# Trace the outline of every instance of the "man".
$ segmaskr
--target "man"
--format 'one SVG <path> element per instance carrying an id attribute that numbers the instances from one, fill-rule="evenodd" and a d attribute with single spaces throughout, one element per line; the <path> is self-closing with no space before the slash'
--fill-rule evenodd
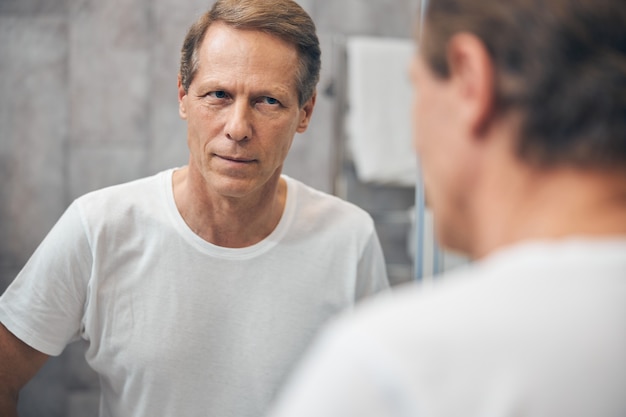
<path id="1" fill-rule="evenodd" d="M 71 205 L 0 300 L 0 416 L 14 416 L 17 392 L 51 355 L 59 355 L 68 342 L 80 337 L 90 342 L 85 358 L 101 378 L 101 416 L 261 416 L 283 381 L 322 323 L 359 299 L 387 287 L 383 258 L 372 220 L 364 211 L 280 174 L 294 135 L 307 129 L 314 106 L 320 65 L 319 45 L 312 19 L 292 0 L 220 0 L 189 29 L 184 43 L 178 85 L 179 115 L 188 122 L 189 166 L 85 195 Z"/>
<path id="2" fill-rule="evenodd" d="M 463 416 L 613 416 L 626 416 L 626 4 L 621 0 L 431 0 L 422 32 L 423 40 L 411 71 L 415 87 L 415 146 L 422 162 L 426 192 L 435 215 L 437 236 L 444 245 L 470 254 L 477 262 L 440 280 L 428 288 L 408 287 L 376 300 L 333 326 L 316 346 L 277 407 L 274 417 Z"/>

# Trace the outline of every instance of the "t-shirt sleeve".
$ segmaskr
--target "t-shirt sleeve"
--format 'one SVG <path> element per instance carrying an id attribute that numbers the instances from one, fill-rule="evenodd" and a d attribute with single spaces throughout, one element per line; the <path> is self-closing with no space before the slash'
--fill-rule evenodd
<path id="1" fill-rule="evenodd" d="M 375 230 L 372 225 L 372 231 L 362 253 L 358 263 L 358 270 L 355 299 L 359 300 L 389 288 L 389 284 L 383 252 L 377 235 Z"/>
<path id="2" fill-rule="evenodd" d="M 59 355 L 67 344 L 80 336 L 87 286 L 91 270 L 92 258 L 88 237 L 76 201 L 69 207 L 51 230 L 15 279 L 0 298 L 0 322 L 17 337 L 30 346 L 48 355 Z"/>
<path id="3" fill-rule="evenodd" d="M 393 366 L 388 365 L 387 354 L 376 346 L 375 342 L 353 330 L 340 321 L 327 328 L 295 373 L 274 405 L 269 417 L 410 417 L 419 416 L 413 397 L 407 394 L 405 385 Z"/>

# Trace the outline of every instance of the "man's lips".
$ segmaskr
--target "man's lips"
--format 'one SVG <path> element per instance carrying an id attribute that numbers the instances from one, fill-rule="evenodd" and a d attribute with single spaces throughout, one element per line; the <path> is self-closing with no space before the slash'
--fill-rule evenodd
<path id="1" fill-rule="evenodd" d="M 221 159 L 232 162 L 241 163 L 248 163 L 255 162 L 256 160 L 252 158 L 241 157 L 215 154 L 215 156 Z"/>

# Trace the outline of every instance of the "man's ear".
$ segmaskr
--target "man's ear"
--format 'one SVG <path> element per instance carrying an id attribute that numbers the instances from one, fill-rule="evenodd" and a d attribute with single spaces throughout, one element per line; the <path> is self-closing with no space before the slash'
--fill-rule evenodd
<path id="1" fill-rule="evenodd" d="M 454 35 L 447 44 L 447 57 L 452 81 L 456 89 L 458 99 L 462 101 L 460 108 L 461 116 L 466 122 L 471 133 L 479 138 L 488 127 L 494 114 L 495 98 L 495 73 L 492 60 L 484 43 L 475 35 L 465 32 Z"/>
<path id="2" fill-rule="evenodd" d="M 187 93 L 184 88 L 182 84 L 182 82 L 180 74 L 179 73 L 177 83 L 178 91 L 179 113 L 180 117 L 184 120 L 188 119 L 187 118 L 186 105 L 186 101 Z"/>
<path id="3" fill-rule="evenodd" d="M 300 112 L 300 119 L 297 130 L 298 133 L 303 133 L 307 128 L 310 122 L 312 116 L 316 101 L 317 91 L 314 91 L 312 97 L 305 103 Z"/>

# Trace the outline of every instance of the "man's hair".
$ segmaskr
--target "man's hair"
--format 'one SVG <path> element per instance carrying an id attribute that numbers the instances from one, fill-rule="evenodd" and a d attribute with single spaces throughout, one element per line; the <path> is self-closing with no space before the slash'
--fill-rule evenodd
<path id="1" fill-rule="evenodd" d="M 261 31 L 274 36 L 295 46 L 298 52 L 299 60 L 299 67 L 296 74 L 296 85 L 300 107 L 304 105 L 313 95 L 318 82 L 321 63 L 321 53 L 315 25 L 311 18 L 298 4 L 291 0 L 218 0 L 209 11 L 202 15 L 190 28 L 184 41 L 181 53 L 180 74 L 182 87 L 187 91 L 198 69 L 198 51 L 209 26 L 216 22 L 222 22 L 236 29 Z"/>
<path id="2" fill-rule="evenodd" d="M 522 160 L 540 166 L 548 167 L 565 164 L 583 168 L 626 168 L 626 1 L 622 0 L 431 0 L 426 15 L 422 53 L 429 65 L 437 75 L 446 79 L 449 75 L 446 48 L 447 43 L 456 32 L 470 32 L 480 38 L 486 47 L 494 64 L 496 76 L 495 106 L 500 113 L 513 109 L 520 109 L 523 118 L 517 151 Z"/>

